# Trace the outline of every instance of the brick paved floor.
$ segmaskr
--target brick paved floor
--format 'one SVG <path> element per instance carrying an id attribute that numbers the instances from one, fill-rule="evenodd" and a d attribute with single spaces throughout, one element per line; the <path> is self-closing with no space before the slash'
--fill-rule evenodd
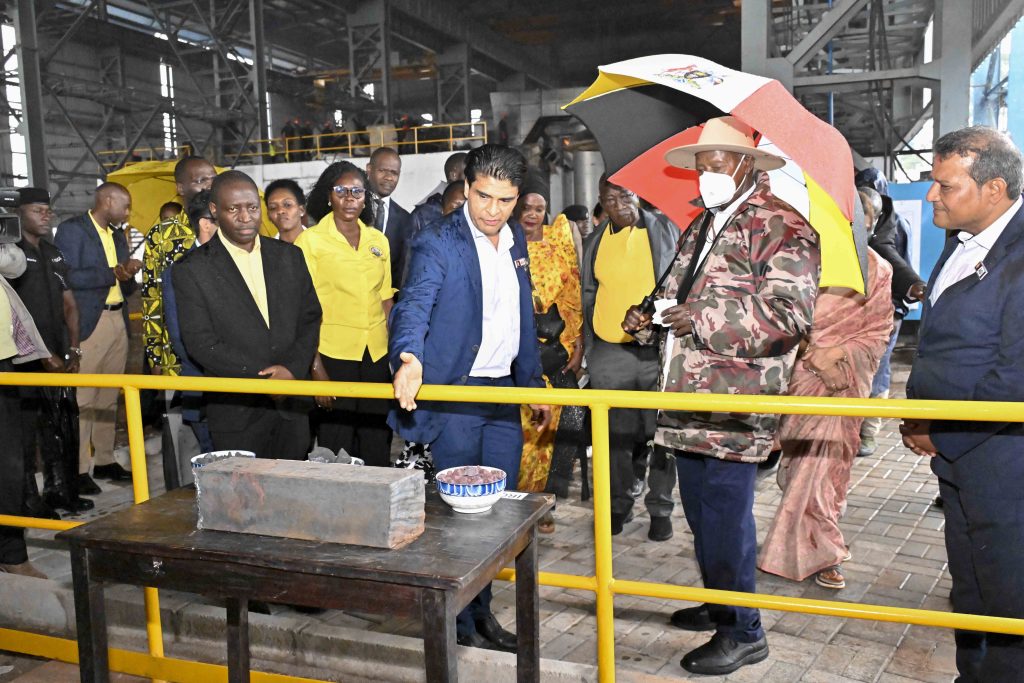
<path id="1" fill-rule="evenodd" d="M 819 588 L 812 580 L 796 583 L 759 573 L 757 590 L 771 594 L 948 610 L 949 579 L 942 536 L 942 512 L 930 505 L 938 489 L 927 462 L 900 446 L 896 421 L 887 421 L 879 436 L 879 448 L 875 456 L 857 459 L 853 471 L 848 511 L 841 525 L 854 557 L 842 568 L 848 585 L 842 592 Z M 951 681 L 955 676 L 953 639 L 949 630 L 768 611 L 762 613 L 771 651 L 770 659 L 725 677 L 692 677 L 699 681 L 866 682 Z M 635 680 L 656 681 L 690 680 L 678 664 L 682 656 L 710 635 L 682 632 L 668 625 L 668 615 L 683 604 L 662 600 L 624 596 L 615 598 L 617 671 Z M 700 585 L 689 532 L 678 501 L 672 517 L 676 536 L 666 543 L 652 543 L 647 538 L 648 519 L 641 503 L 636 506 L 637 516 L 613 542 L 616 577 L 684 585 Z M 589 592 L 542 587 L 542 656 L 587 664 L 596 662 L 594 599 Z M 541 537 L 541 564 L 544 571 L 584 574 L 593 573 L 592 504 L 579 502 L 578 486 L 556 511 L 557 529 L 553 535 Z M 71 583 L 67 555 L 52 542 L 52 533 L 30 532 L 30 556 L 55 579 Z M 337 612 L 303 618 L 385 632 L 418 634 L 417 623 Z M 780 498 L 773 471 L 761 475 L 754 509 L 762 539 Z M 131 504 L 130 485 L 104 483 L 98 509 L 105 512 Z M 495 583 L 495 612 L 504 624 L 514 624 L 514 593 L 510 583 Z M 159 457 L 150 457 L 150 477 L 153 496 L 162 491 Z M 295 612 L 273 605 L 274 612 L 294 618 Z M 905 380 L 906 366 L 898 368 L 897 381 Z M 902 383 L 894 394 L 902 396 Z"/>

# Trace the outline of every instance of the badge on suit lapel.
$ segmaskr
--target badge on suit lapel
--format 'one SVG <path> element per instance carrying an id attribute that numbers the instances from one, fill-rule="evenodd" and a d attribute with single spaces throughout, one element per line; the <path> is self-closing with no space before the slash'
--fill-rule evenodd
<path id="1" fill-rule="evenodd" d="M 518 269 L 523 269 L 529 266 L 529 257 L 522 257 L 524 258 L 514 259 L 514 266 Z"/>
<path id="2" fill-rule="evenodd" d="M 979 280 L 983 280 L 988 274 L 988 271 L 983 262 L 979 262 L 975 267 L 976 274 Z"/>

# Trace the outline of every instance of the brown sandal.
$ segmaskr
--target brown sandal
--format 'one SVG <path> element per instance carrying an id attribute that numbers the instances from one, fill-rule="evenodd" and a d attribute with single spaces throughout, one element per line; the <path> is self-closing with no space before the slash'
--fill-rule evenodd
<path id="1" fill-rule="evenodd" d="M 537 523 L 537 529 L 540 533 L 547 534 L 555 533 L 555 521 L 551 512 L 549 511 L 543 515 Z"/>
<path id="2" fill-rule="evenodd" d="M 840 570 L 840 566 L 836 565 L 822 570 L 818 572 L 815 577 L 815 582 L 820 586 L 835 590 L 842 589 L 846 587 L 845 579 Z"/>

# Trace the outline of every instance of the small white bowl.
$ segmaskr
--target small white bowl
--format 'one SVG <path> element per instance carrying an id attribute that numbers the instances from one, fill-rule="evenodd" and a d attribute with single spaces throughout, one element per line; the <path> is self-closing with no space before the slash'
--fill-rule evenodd
<path id="1" fill-rule="evenodd" d="M 255 458 L 255 453 L 249 451 L 231 450 L 226 450 L 222 451 L 216 451 L 199 454 L 191 458 L 191 465 L 193 470 L 201 468 L 208 464 L 231 457 L 244 457 Z"/>
<path id="2" fill-rule="evenodd" d="M 445 481 L 446 475 L 450 475 L 465 467 L 448 468 L 436 474 L 436 484 L 441 498 L 457 512 L 470 514 L 487 512 L 501 496 L 505 489 L 507 476 L 505 472 L 497 468 L 480 466 L 475 468 L 492 481 L 481 484 L 458 484 Z"/>

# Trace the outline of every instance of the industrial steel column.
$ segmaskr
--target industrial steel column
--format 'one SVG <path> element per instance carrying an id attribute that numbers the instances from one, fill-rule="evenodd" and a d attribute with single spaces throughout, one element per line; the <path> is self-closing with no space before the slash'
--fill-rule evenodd
<path id="1" fill-rule="evenodd" d="M 249 0 L 250 20 L 250 29 L 254 50 L 253 55 L 254 63 L 252 73 L 254 80 L 253 84 L 256 103 L 258 126 L 257 140 L 264 140 L 270 137 L 267 101 L 267 79 L 264 26 L 263 0 Z M 269 158 L 268 144 L 264 141 L 260 146 L 260 152 L 264 158 Z"/>
<path id="2" fill-rule="evenodd" d="M 363 96 L 362 88 L 371 83 L 375 86 L 373 98 L 382 107 L 377 123 L 389 123 L 393 122 L 390 86 L 390 32 L 387 0 L 371 0 L 347 16 L 350 77 L 350 94 L 355 97 Z"/>
<path id="3" fill-rule="evenodd" d="M 43 119 L 43 98 L 40 63 L 36 32 L 35 8 L 33 0 L 18 0 L 15 13 L 19 50 L 20 83 L 22 92 L 22 120 L 23 132 L 26 144 L 29 184 L 38 187 L 48 188 L 48 176 Z"/>
<path id="4" fill-rule="evenodd" d="M 972 37 L 969 29 L 972 25 L 973 3 L 960 0 L 937 0 L 936 5 L 935 37 L 939 54 L 941 86 L 938 90 L 934 132 L 936 138 L 946 133 L 968 125 L 969 120 Z"/>
<path id="5" fill-rule="evenodd" d="M 461 43 L 448 48 L 437 57 L 437 110 L 436 114 L 438 123 L 468 122 L 470 118 L 470 71 L 468 61 L 469 48 L 467 44 Z"/>

